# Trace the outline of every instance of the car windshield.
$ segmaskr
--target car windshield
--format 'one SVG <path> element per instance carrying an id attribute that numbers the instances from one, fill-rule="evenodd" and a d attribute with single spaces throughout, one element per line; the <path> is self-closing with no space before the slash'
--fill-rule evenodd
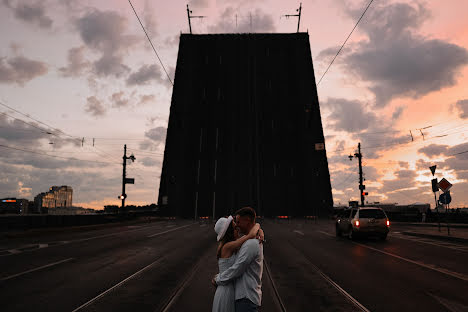
<path id="1" fill-rule="evenodd" d="M 386 217 L 383 211 L 378 209 L 367 209 L 363 210 L 360 210 L 359 215 L 360 218 L 373 218 L 377 219 L 386 218 Z"/>

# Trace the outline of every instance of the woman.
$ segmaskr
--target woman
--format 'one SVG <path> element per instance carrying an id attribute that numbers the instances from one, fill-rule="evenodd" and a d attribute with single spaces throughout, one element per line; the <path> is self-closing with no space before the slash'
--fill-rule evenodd
<path id="1" fill-rule="evenodd" d="M 245 241 L 258 237 L 261 242 L 263 239 L 263 232 L 260 228 L 260 226 L 257 222 L 255 225 L 247 235 L 240 237 L 237 229 L 235 228 L 232 216 L 227 217 L 229 218 L 220 218 L 215 225 L 215 232 L 218 234 L 217 239 L 219 243 L 217 251 L 217 257 L 218 261 L 219 273 L 224 271 L 234 264 L 236 257 L 236 253 Z M 234 312 L 235 302 L 235 289 L 233 283 L 221 286 L 217 286 L 213 302 L 212 312 Z"/>

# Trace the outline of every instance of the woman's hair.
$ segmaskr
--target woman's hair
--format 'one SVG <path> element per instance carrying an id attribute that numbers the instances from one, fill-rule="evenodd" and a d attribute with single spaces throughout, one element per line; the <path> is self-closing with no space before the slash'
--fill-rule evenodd
<path id="1" fill-rule="evenodd" d="M 236 240 L 232 220 L 227 229 L 226 232 L 220 241 L 221 246 L 220 247 L 218 250 L 217 255 L 217 259 L 219 259 L 221 254 L 221 251 L 223 247 L 225 244 Z"/>

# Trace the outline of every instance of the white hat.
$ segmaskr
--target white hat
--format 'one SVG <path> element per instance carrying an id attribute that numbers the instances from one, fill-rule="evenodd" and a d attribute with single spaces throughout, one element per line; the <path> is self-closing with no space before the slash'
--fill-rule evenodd
<path id="1" fill-rule="evenodd" d="M 217 234 L 217 241 L 219 241 L 222 239 L 226 232 L 233 219 L 232 215 L 227 218 L 223 218 L 225 217 L 219 218 L 214 227 L 214 229 Z"/>

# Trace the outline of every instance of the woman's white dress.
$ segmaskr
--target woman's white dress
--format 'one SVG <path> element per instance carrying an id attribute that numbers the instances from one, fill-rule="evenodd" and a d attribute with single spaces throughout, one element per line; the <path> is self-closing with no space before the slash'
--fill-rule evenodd
<path id="1" fill-rule="evenodd" d="M 235 290 L 234 283 L 230 283 L 226 285 L 221 285 L 217 287 L 214 297 L 213 303 L 212 312 L 235 312 Z M 218 261 L 219 273 L 221 273 L 233 265 L 236 259 L 236 254 L 234 254 L 228 258 L 219 258 Z"/>

